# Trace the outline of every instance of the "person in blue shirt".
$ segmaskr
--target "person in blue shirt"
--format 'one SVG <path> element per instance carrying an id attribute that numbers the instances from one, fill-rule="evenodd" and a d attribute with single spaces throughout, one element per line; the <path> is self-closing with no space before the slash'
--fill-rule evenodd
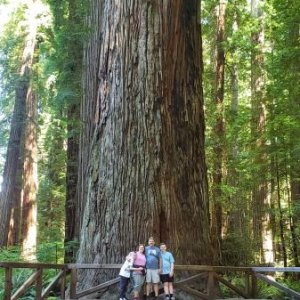
<path id="1" fill-rule="evenodd" d="M 147 271 L 146 276 L 146 280 L 147 284 L 146 289 L 146 294 L 148 298 L 153 284 L 153 287 L 156 299 L 158 299 L 159 291 L 160 276 L 159 275 L 161 271 L 162 265 L 161 253 L 159 248 L 155 246 L 155 242 L 152 236 L 148 240 L 148 245 L 145 249 L 146 261 L 146 267 Z"/>
<path id="2" fill-rule="evenodd" d="M 174 263 L 175 261 L 173 256 L 171 252 L 167 251 L 167 247 L 165 243 L 161 243 L 160 248 L 162 260 L 162 271 L 160 275 L 160 278 L 162 282 L 164 287 L 165 299 L 168 300 L 174 300 L 175 298 L 173 294 L 174 294 L 173 288 L 174 276 Z"/>

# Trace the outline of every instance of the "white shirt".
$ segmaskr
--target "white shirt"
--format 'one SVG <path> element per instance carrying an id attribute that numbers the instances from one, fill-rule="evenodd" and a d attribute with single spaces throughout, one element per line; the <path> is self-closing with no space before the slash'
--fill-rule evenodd
<path id="1" fill-rule="evenodd" d="M 126 259 L 120 270 L 119 275 L 125 277 L 130 278 L 130 268 L 132 267 L 134 258 L 134 252 L 131 252 L 126 258 Z"/>

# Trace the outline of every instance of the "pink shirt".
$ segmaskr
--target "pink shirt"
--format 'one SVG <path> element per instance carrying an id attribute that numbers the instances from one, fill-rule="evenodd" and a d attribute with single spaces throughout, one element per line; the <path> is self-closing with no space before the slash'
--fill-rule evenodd
<path id="1" fill-rule="evenodd" d="M 140 267 L 145 267 L 146 263 L 146 259 L 145 255 L 139 252 L 136 252 L 136 256 L 134 261 L 133 263 L 133 267 L 137 267 L 142 266 Z M 134 271 L 134 273 L 138 274 L 142 274 L 142 272 L 138 271 Z"/>

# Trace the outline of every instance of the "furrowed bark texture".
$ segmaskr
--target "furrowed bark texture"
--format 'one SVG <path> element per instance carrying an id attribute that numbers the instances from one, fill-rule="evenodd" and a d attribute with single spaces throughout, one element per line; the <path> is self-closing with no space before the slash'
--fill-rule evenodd
<path id="1" fill-rule="evenodd" d="M 167 243 L 174 254 L 178 263 L 209 264 L 211 260 L 208 213 L 206 167 L 204 159 L 204 121 L 202 105 L 202 99 L 200 51 L 200 29 L 197 23 L 197 8 L 196 1 L 179 0 L 159 1 L 116 1 L 93 2 L 93 12 L 101 16 L 100 39 L 94 46 L 99 47 L 99 60 L 94 61 L 95 55 L 86 55 L 86 63 L 89 67 L 93 62 L 97 67 L 97 81 L 90 82 L 86 79 L 86 92 L 82 115 L 83 119 L 87 124 L 83 131 L 85 135 L 91 130 L 90 151 L 88 155 L 81 153 L 81 157 L 89 157 L 86 166 L 80 166 L 87 178 L 85 192 L 82 199 L 85 207 L 82 223 L 80 248 L 78 262 L 119 263 L 127 252 L 140 242 L 146 242 L 149 236 L 153 235 L 157 241 L 163 241 Z M 81 288 L 97 283 L 101 279 L 96 273 L 88 272 L 80 275 Z M 91 73 L 87 72 L 86 78 L 92 77 L 94 70 L 90 69 Z M 89 150 L 87 145 L 82 151 Z"/>
<path id="2" fill-rule="evenodd" d="M 98 75 L 100 50 L 101 34 L 100 30 L 102 18 L 102 0 L 90 0 L 90 14 L 87 20 L 87 26 L 92 29 L 91 37 L 84 46 L 83 57 L 83 83 L 82 81 L 83 89 L 83 94 L 80 111 L 82 124 L 80 133 L 79 144 L 78 172 L 76 213 L 75 213 L 77 222 L 75 223 L 74 236 L 79 237 L 86 200 L 87 188 L 87 173 L 88 169 L 87 167 L 90 155 L 90 146 L 95 126 L 95 122 L 97 91 L 97 85 L 99 82 Z"/>

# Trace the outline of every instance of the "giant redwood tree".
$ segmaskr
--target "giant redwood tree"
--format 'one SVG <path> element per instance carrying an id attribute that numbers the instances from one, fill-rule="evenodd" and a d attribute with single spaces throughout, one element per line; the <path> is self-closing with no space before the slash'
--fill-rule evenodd
<path id="1" fill-rule="evenodd" d="M 201 36 L 200 26 L 197 22 L 198 4 L 193 0 L 181 0 L 147 1 L 135 0 L 127 1 L 111 0 L 101 1 L 93 0 L 91 4 L 91 24 L 98 24 L 85 50 L 85 94 L 82 105 L 83 135 L 89 146 L 81 147 L 80 158 L 89 158 L 80 168 L 80 172 L 87 175 L 79 181 L 86 192 L 81 194 L 84 210 L 81 229 L 81 238 L 78 262 L 115 263 L 121 262 L 122 257 L 139 242 L 145 242 L 151 234 L 156 240 L 166 242 L 175 254 L 177 263 L 194 264 L 211 264 L 211 255 L 209 233 L 206 168 L 204 156 L 204 125 L 201 77 Z M 95 273 L 80 274 L 81 288 L 95 284 L 101 279 Z M 86 78 L 94 78 L 90 82 Z"/>

